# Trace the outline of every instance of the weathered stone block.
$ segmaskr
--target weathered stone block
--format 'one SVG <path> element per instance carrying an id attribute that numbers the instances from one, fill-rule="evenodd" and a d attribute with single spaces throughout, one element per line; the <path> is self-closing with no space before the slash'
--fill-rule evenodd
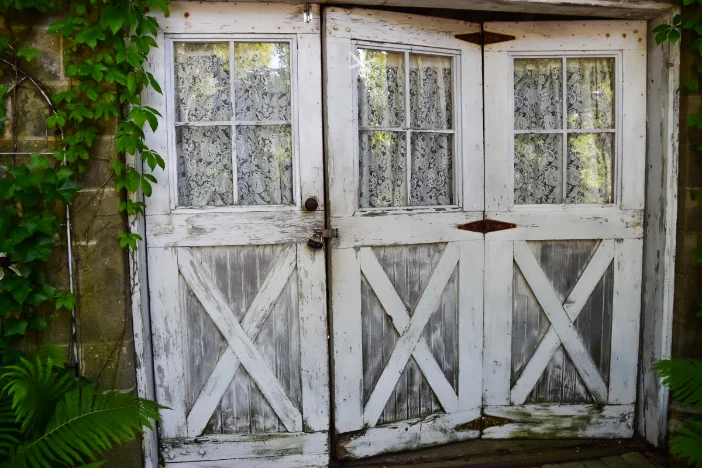
<path id="1" fill-rule="evenodd" d="M 79 294 L 98 295 L 108 292 L 112 294 L 127 294 L 126 271 L 126 252 L 119 245 L 114 232 L 107 232 L 102 235 L 115 236 L 114 241 L 97 241 L 89 245 L 77 245 L 75 248 L 78 278 L 77 279 L 77 289 Z"/>
<path id="2" fill-rule="evenodd" d="M 79 353 L 81 373 L 90 379 L 95 379 L 104 388 L 127 391 L 133 391 L 136 385 L 134 362 L 134 346 L 131 334 L 127 333 L 123 341 L 102 343 L 80 344 Z"/>
<path id="3" fill-rule="evenodd" d="M 91 343 L 105 341 L 116 341 L 132 335 L 131 312 L 125 301 L 125 290 L 107 291 L 100 294 L 84 293 L 80 294 L 80 301 L 77 309 L 78 317 L 78 338 L 81 343 Z"/>

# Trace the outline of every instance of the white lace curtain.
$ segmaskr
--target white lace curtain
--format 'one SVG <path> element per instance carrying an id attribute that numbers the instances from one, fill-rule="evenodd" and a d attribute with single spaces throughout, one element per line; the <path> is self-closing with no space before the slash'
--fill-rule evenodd
<path id="1" fill-rule="evenodd" d="M 362 208 L 381 207 L 449 205 L 453 202 L 452 157 L 453 140 L 451 133 L 423 132 L 417 130 L 450 130 L 452 126 L 452 85 L 451 58 L 410 54 L 409 67 L 405 65 L 404 54 L 372 50 L 360 50 L 359 54 L 358 83 L 359 163 L 359 204 Z M 408 144 L 410 149 L 409 162 L 411 168 L 408 181 Z M 407 119 L 407 106 L 409 106 L 409 123 Z M 409 81 L 409 90 L 405 89 Z"/>
<path id="2" fill-rule="evenodd" d="M 515 135 L 514 146 L 515 204 L 548 204 L 613 203 L 614 125 L 614 58 L 566 58 L 566 96 L 563 98 L 563 60 L 559 58 L 547 59 L 515 59 L 514 64 L 514 127 L 520 134 Z M 528 133 L 534 130 L 553 130 L 547 133 Z M 568 130 L 592 130 L 587 132 L 572 133 Z M 566 117 L 566 129 L 563 124 L 564 112 Z"/>

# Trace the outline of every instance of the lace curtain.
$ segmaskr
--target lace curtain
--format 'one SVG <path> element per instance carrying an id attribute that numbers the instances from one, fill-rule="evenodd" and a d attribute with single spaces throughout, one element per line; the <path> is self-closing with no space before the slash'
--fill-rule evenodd
<path id="1" fill-rule="evenodd" d="M 514 59 L 514 127 L 517 132 L 514 141 L 514 196 L 516 204 L 582 204 L 613 203 L 613 178 L 615 138 L 614 127 L 614 58 L 566 58 L 566 97 L 563 96 L 563 59 Z M 572 133 L 567 130 L 593 130 L 589 132 Z M 563 128 L 564 111 L 568 125 Z M 543 133 L 528 133 L 537 130 Z"/>
<path id="2" fill-rule="evenodd" d="M 178 156 L 178 202 L 179 206 L 274 205 L 294 203 L 293 188 L 291 114 L 290 48 L 288 43 L 258 43 L 250 42 L 234 43 L 234 64 L 230 63 L 232 43 L 187 43 L 175 43 L 176 120 L 181 123 L 176 129 L 176 149 Z M 235 195 L 232 166 L 233 139 L 236 139 L 237 190 Z M 190 122 L 211 122 L 211 126 L 187 127 Z M 232 78 L 234 82 L 234 110 L 232 110 Z M 232 111 L 236 124 L 236 133 L 232 132 Z"/>
<path id="3" fill-rule="evenodd" d="M 404 54 L 375 50 L 359 50 L 358 64 L 359 184 L 359 204 L 360 208 L 447 205 L 453 203 L 453 138 L 450 133 L 424 132 L 420 130 L 452 130 L 452 58 L 445 57 L 410 54 L 409 67 L 404 64 Z M 408 181 L 408 157 L 411 170 Z M 407 106 L 411 122 L 407 122 Z M 407 144 L 411 151 L 407 155 Z"/>

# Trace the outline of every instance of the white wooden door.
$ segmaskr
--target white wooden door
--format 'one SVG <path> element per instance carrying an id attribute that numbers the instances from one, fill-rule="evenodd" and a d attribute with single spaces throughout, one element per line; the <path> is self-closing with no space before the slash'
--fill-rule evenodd
<path id="1" fill-rule="evenodd" d="M 326 118 L 330 223 L 341 235 L 331 245 L 331 292 L 336 456 L 352 458 L 478 437 L 479 431 L 469 423 L 480 416 L 481 387 L 483 235 L 458 229 L 457 225 L 483 218 L 483 177 L 481 55 L 479 46 L 458 40 L 454 35 L 479 32 L 479 25 L 459 21 L 387 12 L 333 7 L 325 10 Z"/>
<path id="2" fill-rule="evenodd" d="M 305 245 L 313 230 L 324 227 L 321 87 L 321 46 L 319 9 L 315 6 L 306 16 L 303 6 L 207 3 L 172 3 L 169 18 L 160 17 L 159 47 L 149 59 L 158 82 L 163 83 L 164 95 L 150 94 L 147 101 L 166 117 L 158 133 L 149 136 L 151 144 L 166 157 L 166 171 L 158 173 L 146 219 L 151 314 L 157 401 L 171 409 L 164 410 L 160 433 L 161 454 L 167 466 L 228 467 L 239 463 L 243 466 L 327 466 L 329 416 L 325 265 L 324 250 L 312 250 Z"/>
<path id="3" fill-rule="evenodd" d="M 482 437 L 632 437 L 636 391 L 640 313 L 645 162 L 646 24 L 642 22 L 577 22 L 561 23 L 485 23 L 488 32 L 514 36 L 513 40 L 484 46 L 485 85 L 486 218 L 516 224 L 515 228 L 485 234 L 484 398 L 486 422 Z"/>

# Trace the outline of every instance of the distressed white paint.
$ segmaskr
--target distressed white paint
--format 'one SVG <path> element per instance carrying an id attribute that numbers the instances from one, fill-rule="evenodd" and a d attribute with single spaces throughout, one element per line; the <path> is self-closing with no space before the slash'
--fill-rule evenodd
<path id="1" fill-rule="evenodd" d="M 659 24 L 670 24 L 677 10 L 672 10 L 649 24 L 648 74 L 647 135 L 646 217 L 647 221 L 644 246 L 642 349 L 639 375 L 638 420 L 638 430 L 650 443 L 659 446 L 666 441 L 669 400 L 669 392 L 652 369 L 654 362 L 671 357 L 677 211 L 678 169 L 679 96 L 678 91 L 680 79 L 680 44 L 666 42 L 659 46 L 655 45 L 652 30 Z"/>
<path id="2" fill-rule="evenodd" d="M 509 438 L 626 438 L 633 436 L 634 412 L 634 405 L 607 405 L 603 406 L 587 405 L 523 405 L 519 406 L 489 406 L 484 409 L 484 414 L 489 417 L 503 418 L 507 420 L 502 424 L 486 428 L 483 432 L 483 437 L 500 439 Z"/>
<path id="3" fill-rule="evenodd" d="M 177 467 L 184 462 L 197 462 L 202 461 L 204 456 L 212 460 L 242 460 L 238 462 L 247 464 L 266 452 L 280 456 L 291 455 L 325 455 L 328 451 L 328 443 L 329 435 L 325 433 L 298 433 L 292 434 L 259 435 L 255 440 L 247 436 L 231 434 L 219 434 L 200 437 L 196 439 L 164 441 L 164 458 L 170 463 L 178 463 Z M 287 457 L 279 461 L 287 464 Z"/>
<path id="4" fill-rule="evenodd" d="M 614 243 L 610 241 L 602 241 L 593 255 L 588 265 L 567 299 L 563 307 L 570 321 L 574 322 L 599 281 L 614 258 Z M 523 404 L 548 365 L 555 352 L 561 344 L 561 339 L 552 326 L 549 329 L 541 340 L 538 346 L 520 375 L 518 380 L 512 388 L 510 397 L 513 404 L 519 405 Z"/>
<path id="5" fill-rule="evenodd" d="M 295 267 L 296 261 L 296 246 L 290 245 L 284 248 L 271 268 L 271 273 L 265 280 L 249 307 L 241 323 L 242 330 L 251 340 L 255 340 L 273 307 L 275 300 L 279 297 Z M 231 383 L 239 367 L 240 360 L 232 348 L 228 348 L 221 357 L 215 368 L 193 406 L 188 416 L 188 437 L 196 437 L 201 434 Z M 214 284 L 212 289 L 218 289 Z"/>
<path id="6" fill-rule="evenodd" d="M 447 414 L 434 415 L 426 418 L 409 420 L 383 427 L 369 428 L 362 433 L 342 437 L 338 450 L 339 458 L 359 458 L 372 456 L 377 454 L 404 450 L 408 447 L 417 447 L 442 444 L 476 438 L 480 435 L 478 430 L 461 427 L 479 418 L 480 410 L 474 410 Z"/>

